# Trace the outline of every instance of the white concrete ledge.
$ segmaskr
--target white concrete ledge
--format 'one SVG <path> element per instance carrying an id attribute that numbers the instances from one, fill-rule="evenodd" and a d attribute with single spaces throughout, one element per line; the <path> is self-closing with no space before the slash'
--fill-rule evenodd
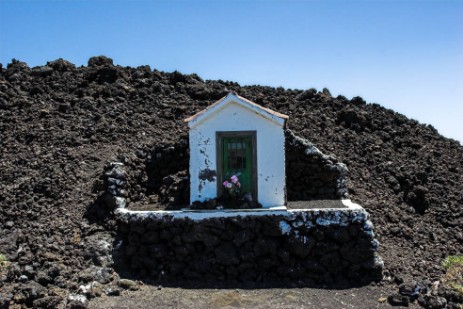
<path id="1" fill-rule="evenodd" d="M 287 209 L 285 206 L 281 206 L 269 208 L 237 210 L 232 209 L 216 210 L 191 210 L 165 211 L 140 211 L 130 210 L 123 208 L 118 208 L 115 213 L 118 220 L 127 221 L 150 219 L 188 219 L 197 221 L 214 218 L 247 217 L 248 216 L 283 216 L 290 217 L 302 214 L 312 217 L 318 225 L 329 225 L 336 224 L 345 225 L 351 222 L 360 223 L 368 219 L 368 214 L 363 207 L 348 200 L 341 200 L 345 208 L 322 208 L 300 209 Z"/>

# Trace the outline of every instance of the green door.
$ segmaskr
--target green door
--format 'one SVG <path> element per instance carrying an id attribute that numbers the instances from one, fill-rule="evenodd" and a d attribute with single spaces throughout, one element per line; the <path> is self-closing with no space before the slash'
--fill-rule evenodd
<path id="1" fill-rule="evenodd" d="M 251 135 L 246 137 L 222 137 L 222 175 L 223 181 L 228 180 L 234 175 L 238 176 L 241 187 L 241 194 L 251 193 L 254 196 L 252 178 L 253 165 L 252 158 L 252 139 Z"/>

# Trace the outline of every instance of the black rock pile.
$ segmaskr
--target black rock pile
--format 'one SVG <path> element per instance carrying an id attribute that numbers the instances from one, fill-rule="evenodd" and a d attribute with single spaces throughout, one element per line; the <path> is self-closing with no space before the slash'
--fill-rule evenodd
<path id="1" fill-rule="evenodd" d="M 463 254 L 463 148 L 458 142 L 441 136 L 432 126 L 423 124 L 375 104 L 368 104 L 360 98 L 332 97 L 328 90 L 297 90 L 256 86 L 241 86 L 237 83 L 218 80 L 204 81 L 195 74 L 165 73 L 143 66 L 135 68 L 115 65 L 110 58 L 94 57 L 89 60 L 88 66 L 78 67 L 61 59 L 31 69 L 26 63 L 14 60 L 1 70 L 0 88 L 0 254 L 4 255 L 9 265 L 0 269 L 0 307 L 12 303 L 41 306 L 45 298 L 54 304 L 76 298 L 95 266 L 106 270 L 103 282 L 113 282 L 116 287 L 117 275 L 112 273 L 111 245 L 116 231 L 113 220 L 97 220 L 86 214 L 100 194 L 100 176 L 108 162 L 123 162 L 129 174 L 128 195 L 140 200 L 152 197 L 157 191 L 166 190 L 184 176 L 178 168 L 178 179 L 168 179 L 159 187 L 147 186 L 148 174 L 143 170 L 157 145 L 172 145 L 173 151 L 186 136 L 187 128 L 182 119 L 195 113 L 232 91 L 261 105 L 289 115 L 289 128 L 296 134 L 309 140 L 325 154 L 332 154 L 350 170 L 349 196 L 365 207 L 371 215 L 377 237 L 381 244 L 379 251 L 385 262 L 385 279 L 398 284 L 412 280 L 438 280 L 443 272 L 442 261 L 447 255 Z"/>

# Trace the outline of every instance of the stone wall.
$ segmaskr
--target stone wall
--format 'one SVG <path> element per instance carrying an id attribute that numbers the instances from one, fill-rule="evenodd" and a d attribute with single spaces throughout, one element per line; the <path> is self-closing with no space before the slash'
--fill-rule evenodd
<path id="1" fill-rule="evenodd" d="M 122 263 L 132 271 L 144 277 L 168 280 L 196 280 L 203 283 L 214 282 L 249 284 L 283 284 L 310 285 L 327 284 L 338 285 L 367 282 L 381 278 L 382 261 L 375 253 L 378 246 L 367 213 L 358 205 L 353 204 L 345 209 L 257 211 L 187 212 L 156 212 L 130 211 L 126 209 L 116 209 L 116 217 L 119 223 L 120 246 L 117 253 Z"/>
<path id="2" fill-rule="evenodd" d="M 131 272 L 146 278 L 179 281 L 197 281 L 205 284 L 221 282 L 225 284 L 266 285 L 318 285 L 322 284 L 341 285 L 356 284 L 381 279 L 382 261 L 376 254 L 378 243 L 374 238 L 373 228 L 364 209 L 348 200 L 342 200 L 346 208 L 305 210 L 286 209 L 270 210 L 186 211 L 133 211 L 126 209 L 128 190 L 128 176 L 123 163 L 110 163 L 105 172 L 106 193 L 104 197 L 107 205 L 114 210 L 118 224 L 118 238 L 115 254 L 117 267 L 128 268 Z M 290 154 L 300 153 L 305 146 L 305 157 L 321 170 L 333 170 L 331 181 L 333 187 L 345 173 L 342 165 L 323 155 L 311 145 L 295 137 L 290 137 L 289 148 Z M 172 153 L 161 149 L 152 153 L 160 162 Z M 163 182 L 159 189 L 167 185 L 168 175 L 152 183 Z M 339 186 L 332 192 L 339 192 Z"/>
<path id="3" fill-rule="evenodd" d="M 106 203 L 110 209 L 121 208 L 125 208 L 127 204 L 128 190 L 127 173 L 125 168 L 123 164 L 119 162 L 111 162 L 106 166 L 104 176 L 104 180 L 106 191 L 103 196 Z"/>
<path id="4" fill-rule="evenodd" d="M 189 160 L 189 144 L 187 138 L 181 138 L 177 143 L 171 144 L 157 145 L 150 151 L 150 155 L 146 162 L 146 169 L 148 177 L 148 181 L 147 188 L 148 192 L 160 192 L 166 184 L 165 176 L 166 177 L 177 174 L 179 172 L 188 170 Z"/>
<path id="5" fill-rule="evenodd" d="M 146 171 L 148 179 L 146 189 L 146 195 L 152 195 L 154 194 L 158 196 L 158 203 L 166 205 L 168 209 L 175 209 L 184 207 L 189 204 L 190 185 L 188 175 L 189 157 L 189 146 L 187 138 L 181 138 L 178 142 L 174 144 L 158 145 L 152 149 L 146 163 Z"/>
<path id="6" fill-rule="evenodd" d="M 325 199 L 348 198 L 347 190 L 348 170 L 345 164 L 341 163 L 333 156 L 324 154 L 311 143 L 309 141 L 295 135 L 291 130 L 286 130 L 286 183 L 287 197 L 288 201 L 320 199 Z"/>
<path id="7" fill-rule="evenodd" d="M 189 163 L 189 157 L 188 136 L 179 136 L 177 142 L 169 142 L 158 144 L 150 148 L 141 149 L 136 151 L 136 155 L 140 160 L 130 162 L 126 167 L 128 173 L 129 187 L 129 199 L 127 200 L 129 207 L 134 208 L 150 204 L 157 204 L 159 208 L 172 210 L 175 209 L 181 209 L 189 204 L 189 194 L 190 190 L 188 169 Z"/>

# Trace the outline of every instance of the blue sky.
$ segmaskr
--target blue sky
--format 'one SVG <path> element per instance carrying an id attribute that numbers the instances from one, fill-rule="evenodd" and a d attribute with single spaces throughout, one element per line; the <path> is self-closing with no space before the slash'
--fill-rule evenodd
<path id="1" fill-rule="evenodd" d="M 445 136 L 463 141 L 463 1 L 420 1 L 416 0 L 362 1 L 177 1 L 85 1 L 0 0 L 0 62 L 5 65 L 14 58 L 27 62 L 30 66 L 43 65 L 54 59 L 63 58 L 79 66 L 86 65 L 89 57 L 102 54 L 112 57 L 116 64 L 127 66 L 149 65 L 159 70 L 168 71 L 178 70 L 184 73 L 196 73 L 205 79 L 220 79 L 236 81 L 243 85 L 256 84 L 302 89 L 327 87 L 333 95 L 361 96 L 368 102 L 375 102 L 424 123 L 432 124 Z"/>

